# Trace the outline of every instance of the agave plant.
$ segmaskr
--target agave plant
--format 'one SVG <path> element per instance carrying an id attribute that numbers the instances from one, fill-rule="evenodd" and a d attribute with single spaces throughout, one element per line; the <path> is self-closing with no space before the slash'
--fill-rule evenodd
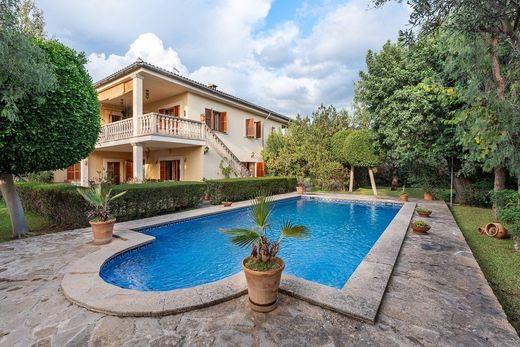
<path id="1" fill-rule="evenodd" d="M 83 189 L 77 188 L 78 193 L 92 206 L 91 210 L 87 211 L 87 216 L 91 221 L 104 222 L 110 219 L 110 202 L 120 197 L 126 193 L 126 190 L 120 193 L 112 196 L 112 188 L 107 191 L 103 189 L 101 184 L 88 188 Z"/>
<path id="2" fill-rule="evenodd" d="M 272 232 L 272 225 L 270 221 L 273 209 L 272 198 L 269 196 L 258 196 L 251 201 L 250 214 L 251 221 L 255 224 L 253 228 L 238 228 L 223 230 L 221 231 L 227 234 L 232 235 L 231 242 L 240 247 L 252 247 L 251 257 L 257 262 L 266 263 L 275 257 L 279 250 L 281 241 L 286 237 L 302 238 L 307 236 L 309 232 L 308 227 L 301 225 L 296 225 L 288 221 L 284 221 L 280 226 L 280 234 L 276 240 L 271 240 L 268 236 L 268 232 Z"/>

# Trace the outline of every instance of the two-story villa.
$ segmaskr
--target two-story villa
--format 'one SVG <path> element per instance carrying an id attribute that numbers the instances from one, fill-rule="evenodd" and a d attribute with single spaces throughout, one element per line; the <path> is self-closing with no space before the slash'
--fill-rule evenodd
<path id="1" fill-rule="evenodd" d="M 269 134 L 286 126 L 289 119 L 285 116 L 218 90 L 216 85 L 205 85 L 140 60 L 94 84 L 98 94 L 102 127 L 95 151 L 82 161 L 66 169 L 55 172 L 55 181 L 85 185 L 99 178 L 100 174 L 108 175 L 116 184 L 133 180 L 140 182 L 146 179 L 157 180 L 196 180 L 222 178 L 222 168 L 230 167 L 236 176 L 263 176 L 264 172 L 261 151 Z"/>

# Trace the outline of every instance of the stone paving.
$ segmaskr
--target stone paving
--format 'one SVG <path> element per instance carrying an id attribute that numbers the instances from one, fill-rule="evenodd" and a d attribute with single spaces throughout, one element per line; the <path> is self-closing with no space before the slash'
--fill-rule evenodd
<path id="1" fill-rule="evenodd" d="M 433 214 L 429 221 L 432 227 L 429 235 L 421 236 L 408 232 L 388 286 L 375 325 L 367 324 L 293 298 L 281 294 L 281 306 L 269 314 L 252 313 L 246 304 L 246 296 L 204 309 L 158 318 L 120 318 L 92 312 L 71 303 L 60 293 L 60 283 L 67 265 L 99 248 L 88 243 L 90 236 L 88 228 L 8 242 L 0 245 L 0 346 L 206 346 L 210 345 L 253 346 L 417 346 L 520 346 L 520 341 L 483 276 L 462 235 L 445 204 L 440 202 L 427 203 Z"/>

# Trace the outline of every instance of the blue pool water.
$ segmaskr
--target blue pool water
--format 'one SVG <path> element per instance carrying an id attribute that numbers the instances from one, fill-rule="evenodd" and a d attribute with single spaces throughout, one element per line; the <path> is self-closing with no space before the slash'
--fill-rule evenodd
<path id="1" fill-rule="evenodd" d="M 250 253 L 250 249 L 239 248 L 229 242 L 230 235 L 221 234 L 220 229 L 251 226 L 246 208 L 205 217 L 198 218 L 142 230 L 142 232 L 156 237 L 155 241 L 149 245 L 120 255 L 106 263 L 100 271 L 101 277 L 107 282 L 120 287 L 148 291 L 162 291 L 190 287 L 219 280 L 241 271 L 240 261 Z M 273 221 L 275 225 L 286 219 L 298 224 L 306 225 L 310 230 L 310 236 L 305 239 L 284 238 L 279 254 L 286 263 L 286 273 L 325 285 L 341 289 L 401 207 L 397 204 L 366 203 L 308 198 L 306 197 L 276 202 L 273 214 Z"/>

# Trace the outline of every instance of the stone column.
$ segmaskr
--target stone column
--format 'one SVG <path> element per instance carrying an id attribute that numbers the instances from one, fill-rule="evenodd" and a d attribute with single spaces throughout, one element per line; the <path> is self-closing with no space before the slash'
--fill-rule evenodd
<path id="1" fill-rule="evenodd" d="M 80 161 L 80 185 L 84 187 L 88 187 L 89 183 L 88 166 L 88 158 L 86 158 Z"/>
<path id="2" fill-rule="evenodd" d="M 137 74 L 133 75 L 133 106 L 132 110 L 133 120 L 133 136 L 138 136 L 138 117 L 143 114 L 143 76 L 137 73 Z M 135 169 L 135 164 L 134 167 Z"/>
<path id="3" fill-rule="evenodd" d="M 143 147 L 141 143 L 132 143 L 133 155 L 133 178 L 139 183 L 143 182 Z"/>

